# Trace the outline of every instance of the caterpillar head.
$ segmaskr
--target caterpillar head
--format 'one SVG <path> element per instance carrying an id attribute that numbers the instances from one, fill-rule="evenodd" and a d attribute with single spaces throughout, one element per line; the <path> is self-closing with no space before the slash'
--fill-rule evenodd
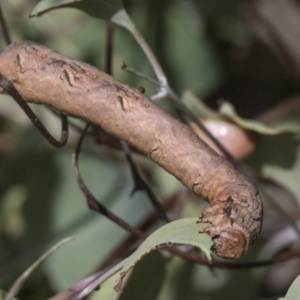
<path id="1" fill-rule="evenodd" d="M 260 233 L 262 222 L 262 210 L 260 198 L 255 198 L 257 203 L 252 202 L 252 206 L 244 202 L 238 202 L 230 198 L 230 201 L 219 201 L 212 204 L 203 210 L 198 222 L 201 223 L 208 223 L 212 224 L 201 231 L 207 233 L 212 239 L 214 243 L 212 249 L 219 257 L 230 259 L 237 259 L 248 252 L 249 248 L 255 241 Z"/>
<path id="2" fill-rule="evenodd" d="M 223 230 L 218 235 L 212 238 L 214 244 L 212 248 L 212 252 L 213 250 L 218 256 L 229 259 L 237 259 L 244 255 L 247 250 L 247 245 L 246 241 L 245 236 L 242 232 L 233 228 L 227 228 Z"/>

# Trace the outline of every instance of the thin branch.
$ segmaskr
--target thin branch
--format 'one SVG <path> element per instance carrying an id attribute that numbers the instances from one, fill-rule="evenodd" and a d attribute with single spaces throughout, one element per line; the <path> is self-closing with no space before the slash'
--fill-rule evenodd
<path id="1" fill-rule="evenodd" d="M 157 93 L 151 96 L 150 99 L 153 101 L 158 101 L 168 96 L 168 94 L 165 89 L 160 89 Z"/>
<path id="2" fill-rule="evenodd" d="M 156 80 L 133 68 L 128 66 L 123 60 L 121 67 L 121 69 L 138 77 L 146 80 L 158 86 L 159 86 L 160 83 Z"/>
<path id="3" fill-rule="evenodd" d="M 70 299 L 72 296 L 81 291 L 96 278 L 100 276 L 100 272 L 91 275 L 85 278 L 78 282 L 70 288 L 62 291 L 47 299 L 48 300 L 61 300 Z"/>
<path id="4" fill-rule="evenodd" d="M 126 22 L 123 24 L 119 24 L 125 27 L 130 31 L 132 35 L 143 51 L 151 65 L 156 76 L 162 88 L 166 87 L 168 85 L 166 76 L 161 66 L 152 51 L 148 44 L 140 33 L 139 31 L 131 19 L 128 15 L 124 10 L 125 14 Z"/>
<path id="5" fill-rule="evenodd" d="M 141 176 L 135 163 L 133 160 L 130 149 L 127 143 L 123 141 L 121 141 L 121 145 L 125 154 L 127 160 L 130 166 L 131 170 L 134 180 L 135 184 L 134 188 L 131 193 L 132 196 L 136 191 L 145 191 L 151 203 L 157 212 L 161 219 L 169 223 L 169 219 L 166 214 L 162 206 L 162 205 L 157 199 L 155 195 L 149 186 L 143 179 Z"/>
<path id="6" fill-rule="evenodd" d="M 121 67 L 123 70 L 135 75 L 152 83 L 158 86 L 159 87 L 159 91 L 155 94 L 149 97 L 153 101 L 157 101 L 162 99 L 168 96 L 168 90 L 167 88 L 163 88 L 158 81 L 148 76 L 143 73 L 136 70 L 132 68 L 127 66 L 127 65 L 123 60 L 123 65 L 122 63 Z"/>
<path id="7" fill-rule="evenodd" d="M 292 116 L 299 115 L 300 111 L 300 96 L 298 93 L 298 95 L 285 99 L 284 99 L 278 104 L 264 112 L 255 117 L 255 119 L 265 124 L 271 124 L 277 122 L 278 122 Z"/>
<path id="8" fill-rule="evenodd" d="M 128 251 L 133 245 L 133 244 L 137 242 L 138 238 L 133 236 L 129 236 L 122 242 L 119 245 L 115 250 L 111 252 L 107 258 L 102 262 L 98 270 L 106 268 L 114 262 L 122 257 L 124 258 L 124 254 L 128 253 Z M 166 211 L 172 210 L 181 202 L 187 197 L 188 190 L 186 188 L 182 188 L 168 199 L 162 202 L 163 210 Z M 159 220 L 158 216 L 156 212 L 152 212 L 142 223 L 138 228 L 140 231 L 145 232 L 151 227 Z"/>
<path id="9" fill-rule="evenodd" d="M 84 289 L 91 284 L 98 278 L 104 274 L 105 274 L 112 268 L 117 265 L 121 261 L 117 261 L 110 265 L 104 269 L 85 278 L 81 280 L 74 285 L 72 287 L 60 292 L 57 294 L 46 300 L 62 300 L 73 299 L 79 295 L 80 294 L 81 294 Z M 84 294 L 81 299 L 86 297 Z"/>
<path id="10" fill-rule="evenodd" d="M 85 184 L 80 174 L 78 166 L 78 161 L 82 143 L 85 135 L 89 127 L 88 123 L 81 135 L 74 152 L 72 158 L 73 169 L 76 180 L 79 187 L 85 196 L 89 208 L 103 215 L 122 228 L 127 231 L 134 236 L 144 239 L 147 236 L 143 232 L 133 227 L 129 224 L 121 219 L 117 216 L 111 212 L 97 200 L 94 196 L 89 190 Z"/>
<path id="11" fill-rule="evenodd" d="M 105 72 L 111 75 L 112 73 L 112 62 L 113 44 L 114 29 L 114 25 L 113 23 L 108 21 L 106 24 L 106 51 L 105 68 Z"/>
<path id="12" fill-rule="evenodd" d="M 52 136 L 29 106 L 22 97 L 11 82 L 7 78 L 0 74 L 0 87 L 13 98 L 29 118 L 37 129 L 38 129 L 45 139 L 53 146 L 58 148 L 63 146 L 67 143 L 68 137 L 68 126 L 67 115 L 61 114 L 62 123 L 62 127 L 61 136 L 60 140 L 57 140 Z"/>
<path id="13" fill-rule="evenodd" d="M 1 2 L 0 5 L 0 23 L 2 34 L 4 38 L 6 44 L 9 45 L 11 42 L 11 40 L 7 25 L 6 24 L 3 14 L 1 6 Z"/>
<path id="14" fill-rule="evenodd" d="M 279 255 L 267 260 L 250 262 L 240 263 L 231 263 L 218 261 L 214 261 L 210 262 L 194 252 L 183 252 L 176 249 L 176 251 L 169 251 L 181 257 L 200 264 L 206 265 L 212 268 L 228 269 L 233 270 L 247 269 L 254 268 L 258 268 L 265 267 L 269 265 L 281 263 L 286 261 L 295 257 L 300 257 L 300 249 L 292 250 Z"/>

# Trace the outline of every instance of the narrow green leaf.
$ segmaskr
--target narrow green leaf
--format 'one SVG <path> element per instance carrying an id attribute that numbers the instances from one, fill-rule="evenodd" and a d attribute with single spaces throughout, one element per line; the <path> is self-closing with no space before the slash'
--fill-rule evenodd
<path id="1" fill-rule="evenodd" d="M 182 102 L 201 119 L 208 119 L 221 120 L 233 123 L 244 129 L 254 131 L 264 135 L 276 135 L 284 133 L 300 133 L 300 126 L 288 124 L 286 123 L 282 124 L 278 124 L 270 126 L 254 120 L 244 119 L 239 116 L 235 110 L 234 106 L 228 102 L 224 102 L 220 108 L 218 112 L 213 110 L 206 105 L 203 101 L 190 91 L 185 91 L 182 97 Z"/>
<path id="2" fill-rule="evenodd" d="M 224 116 L 223 118 L 217 111 L 215 111 L 205 104 L 205 102 L 189 90 L 186 90 L 183 94 L 181 98 L 181 100 L 187 108 L 195 114 L 198 118 L 203 119 L 207 119 L 224 120 Z"/>
<path id="3" fill-rule="evenodd" d="M 81 10 L 93 17 L 94 17 L 106 20 L 110 20 L 119 10 L 123 9 L 123 5 L 121 0 L 71 0 L 73 1 L 67 0 L 60 0 L 62 1 L 54 0 L 41 0 L 33 9 L 30 14 L 30 17 L 35 17 L 40 16 L 46 13 L 55 9 L 64 8 L 73 8 Z"/>
<path id="4" fill-rule="evenodd" d="M 206 227 L 208 225 L 200 224 L 196 223 L 197 218 L 186 218 L 171 222 L 160 228 L 150 235 L 140 246 L 134 253 L 125 260 L 120 279 L 114 288 L 118 291 L 120 291 L 123 279 L 127 274 L 132 267 L 142 258 L 151 251 L 167 246 L 172 245 L 189 245 L 194 246 L 201 249 L 205 256 L 210 259 L 210 249 L 213 243 L 208 235 L 204 234 L 199 234 L 199 231 Z"/>
<path id="5" fill-rule="evenodd" d="M 1 289 L 0 290 L 0 300 L 3 300 L 6 294 L 6 292 Z M 13 298 L 13 300 L 18 300 L 15 298 Z"/>
<path id="6" fill-rule="evenodd" d="M 220 114 L 235 123 L 241 127 L 245 129 L 250 130 L 266 135 L 275 135 L 283 133 L 299 133 L 300 131 L 300 127 L 298 126 L 286 125 L 270 126 L 264 125 L 264 124 L 257 121 L 245 119 L 241 118 L 236 112 L 234 108 L 230 103 L 226 102 L 220 107 Z"/>
<path id="7" fill-rule="evenodd" d="M 294 281 L 290 287 L 285 297 L 280 299 L 284 300 L 296 300 L 300 299 L 300 274 Z"/>
<path id="8" fill-rule="evenodd" d="M 5 300 L 13 300 L 14 296 L 16 295 L 23 285 L 24 283 L 27 279 L 38 266 L 60 247 L 74 239 L 73 238 L 72 236 L 61 241 L 54 246 L 45 253 L 39 258 L 24 272 L 19 276 L 6 295 L 4 299 Z"/>
<path id="9" fill-rule="evenodd" d="M 127 29 L 128 31 L 132 33 L 136 39 L 138 34 L 137 29 L 131 19 L 127 13 L 125 9 L 120 9 L 111 19 L 111 21 L 118 25 L 123 27 Z"/>

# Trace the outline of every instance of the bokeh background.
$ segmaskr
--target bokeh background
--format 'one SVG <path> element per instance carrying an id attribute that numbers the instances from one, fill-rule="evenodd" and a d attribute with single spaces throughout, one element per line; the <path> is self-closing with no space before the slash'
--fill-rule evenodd
<path id="1" fill-rule="evenodd" d="M 285 128 L 300 128 L 300 2 L 290 0 L 154 0 L 148 1 L 124 0 L 124 6 L 146 40 L 164 69 L 170 84 L 179 97 L 190 90 L 207 105 L 203 118 L 204 122 L 213 120 L 216 135 L 225 143 L 229 140 L 228 150 L 244 161 L 272 200 L 265 200 L 264 228 L 259 242 L 241 262 L 267 260 L 279 253 L 299 248 L 299 236 L 291 225 L 299 219 L 300 184 L 299 134 L 285 129 L 282 134 L 269 135 L 245 130 L 236 124 L 232 133 L 227 131 L 228 121 L 215 112 L 218 120 L 211 119 L 207 107 L 217 111 L 224 101 L 230 102 L 241 117 L 261 121 L 270 126 L 279 124 Z M 52 255 L 29 279 L 19 295 L 19 299 L 44 299 L 75 284 L 98 268 L 128 235 L 124 230 L 88 209 L 83 196 L 75 181 L 72 171 L 71 156 L 79 136 L 78 130 L 72 129 L 69 143 L 64 149 L 55 149 L 48 145 L 10 96 L 0 95 L 0 287 L 5 291 L 25 269 L 52 245 L 67 236 L 75 236 L 75 240 Z M 300 259 L 294 258 L 285 263 L 258 268 L 224 269 L 211 269 L 176 258 L 167 258 L 158 253 L 153 253 L 141 261 L 135 269 L 123 294 L 117 295 L 109 286 L 92 295 L 89 299 L 143 299 L 176 300 L 276 299 L 284 295 L 292 282 L 300 272 Z M 12 40 L 29 39 L 51 47 L 64 54 L 89 63 L 103 70 L 105 63 L 105 47 L 106 21 L 93 18 L 80 11 L 72 9 L 55 10 L 37 18 L 27 18 L 36 1 L 29 0 L 1 0 L 1 6 Z M 130 198 L 134 182 L 124 155 L 105 133 L 99 133 L 99 141 L 87 137 L 80 155 L 80 170 L 85 181 L 98 200 L 125 220 L 136 226 L 145 220 L 153 210 L 144 193 L 140 191 Z M 115 77 L 135 87 L 145 86 L 147 95 L 153 95 L 158 87 L 147 81 L 120 69 L 123 60 L 129 66 L 153 78 L 154 74 L 145 56 L 130 34 L 125 29 L 116 27 L 114 36 L 113 73 Z M 182 190 L 182 184 L 141 155 L 134 156 L 144 177 L 162 202 Z M 60 122 L 56 115 L 43 107 L 31 106 L 52 133 L 59 137 Z M 205 203 L 187 192 L 180 216 L 197 216 Z M 175 111 L 171 100 L 165 99 L 159 103 L 171 112 Z M 83 128 L 83 121 L 71 120 L 78 128 Z M 6 48 L 4 39 L 0 38 L 0 51 Z M 240 149 L 236 154 L 234 147 Z"/>

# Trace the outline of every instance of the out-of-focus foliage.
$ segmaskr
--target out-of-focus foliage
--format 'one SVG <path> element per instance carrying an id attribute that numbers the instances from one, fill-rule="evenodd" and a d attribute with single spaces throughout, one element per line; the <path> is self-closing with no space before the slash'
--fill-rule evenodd
<path id="1" fill-rule="evenodd" d="M 300 133 L 300 128 L 297 123 L 294 125 L 289 123 L 285 121 L 284 124 L 275 124 L 275 126 L 274 127 L 265 125 L 263 123 L 247 119 L 243 119 L 237 115 L 237 114 L 234 108 L 230 103 L 226 102 L 221 105 L 220 110 L 220 114 L 224 117 L 240 126 L 241 128 L 249 130 L 265 135 L 277 135 L 285 133 Z"/>
<path id="2" fill-rule="evenodd" d="M 289 289 L 287 294 L 286 297 L 278 299 L 281 300 L 295 300 L 299 298 L 300 296 L 300 292 L 299 288 L 300 282 L 300 276 L 298 276 L 293 283 Z"/>
<path id="3" fill-rule="evenodd" d="M 70 8 L 74 8 L 78 9 L 87 13 L 91 16 L 101 19 L 107 20 L 111 20 L 119 11 L 123 9 L 122 0 L 113 0 L 109 1 L 105 0 L 81 1 L 76 0 L 66 1 L 56 1 L 58 0 L 53 1 L 39 1 L 35 7 L 31 10 L 30 17 L 41 16 L 45 13 L 55 9 Z"/>
<path id="4" fill-rule="evenodd" d="M 178 95 L 190 89 L 209 106 L 216 109 L 221 98 L 233 104 L 239 115 L 246 118 L 254 118 L 292 95 L 299 93 L 298 38 L 300 26 L 292 26 L 300 14 L 299 2 L 283 0 L 260 0 L 256 2 L 231 0 L 189 0 L 185 1 L 155 0 L 124 0 L 124 6 L 161 64 L 172 87 Z M 71 156 L 79 133 L 74 129 L 67 147 L 57 150 L 50 147 L 32 126 L 19 108 L 9 97 L 0 95 L 0 287 L 7 290 L 20 273 L 56 242 L 67 236 L 74 236 L 76 240 L 53 255 L 28 281 L 19 295 L 18 299 L 44 299 L 73 285 L 100 267 L 105 260 L 127 236 L 126 232 L 99 215 L 88 210 L 83 196 L 75 182 L 71 167 Z M 282 265 L 275 269 L 213 269 L 190 263 L 176 257 L 166 257 L 153 252 L 140 262 L 133 270 L 122 294 L 117 294 L 111 289 L 117 276 L 104 283 L 100 291 L 91 295 L 89 299 L 146 299 L 147 295 L 159 300 L 180 299 L 192 300 L 263 299 L 284 296 L 293 279 L 300 273 L 299 260 L 294 263 L 293 273 Z M 105 22 L 74 9 L 57 9 L 38 18 L 29 19 L 28 14 L 37 1 L 3 0 L 0 4 L 13 40 L 30 39 L 46 45 L 72 57 L 85 61 L 103 69 L 105 61 Z M 130 198 L 133 182 L 129 168 L 121 151 L 102 144 L 97 145 L 87 138 L 80 159 L 80 169 L 85 182 L 97 198 L 115 213 L 134 226 L 143 222 L 153 209 L 142 192 Z M 300 218 L 299 206 L 300 200 L 299 136 L 294 134 L 282 134 L 274 136 L 253 135 L 256 149 L 246 161 L 257 174 L 262 186 L 293 222 Z M 114 39 L 113 73 L 115 77 L 135 87 L 144 86 L 148 95 L 155 94 L 157 87 L 147 81 L 121 70 L 120 66 L 123 61 L 129 66 L 154 78 L 152 69 L 144 54 L 129 33 L 123 28 L 116 27 Z M 278 241 L 278 233 L 289 225 L 279 211 L 266 201 L 263 237 L 244 260 L 267 259 L 278 252 L 299 247 L 293 234 L 288 233 Z M 160 198 L 166 200 L 181 187 L 175 179 L 140 155 L 135 155 L 138 163 L 151 187 Z M 44 108 L 33 106 L 48 128 L 58 136 L 60 121 Z M 192 196 L 186 203 L 180 217 L 197 217 L 204 205 Z M 299 126 L 299 108 L 294 107 L 291 116 L 280 121 L 283 126 L 292 125 Z M 160 101 L 162 105 L 174 112 L 171 101 Z M 4 40 L 0 38 L 0 50 L 5 48 Z M 274 245 L 271 252 L 266 250 L 270 242 Z M 73 120 L 78 126 L 83 127 L 82 122 Z M 282 278 L 290 278 L 283 285 Z"/>
<path id="5" fill-rule="evenodd" d="M 124 261 L 124 265 L 122 269 L 122 275 L 120 279 L 122 282 L 122 279 L 139 260 L 151 251 L 152 251 L 166 244 L 170 245 L 177 244 L 181 244 L 195 246 L 201 249 L 201 250 L 210 261 L 211 257 L 211 253 L 210 249 L 212 245 L 212 243 L 208 236 L 203 234 L 199 235 L 196 230 L 195 232 L 193 229 L 197 220 L 196 218 L 186 218 L 178 220 L 169 223 L 160 228 L 153 233 L 141 244 L 137 250 Z M 207 225 L 201 224 L 198 228 L 199 231 L 203 230 Z M 118 290 L 121 290 L 119 286 Z"/>

